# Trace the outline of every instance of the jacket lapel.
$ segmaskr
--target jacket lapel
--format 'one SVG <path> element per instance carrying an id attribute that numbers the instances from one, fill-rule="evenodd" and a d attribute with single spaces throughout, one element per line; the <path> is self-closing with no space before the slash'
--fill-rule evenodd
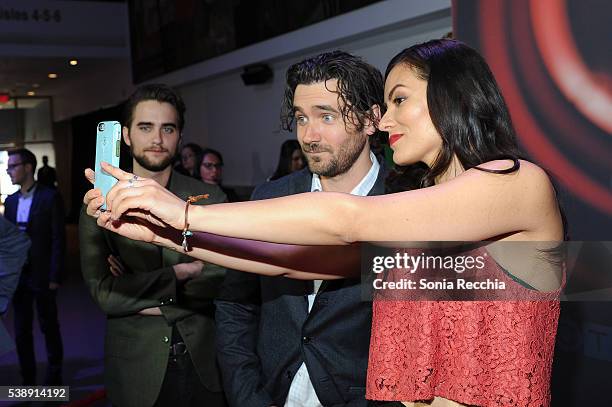
<path id="1" fill-rule="evenodd" d="M 312 180 L 312 174 L 307 168 L 301 171 L 300 177 L 296 177 L 295 181 L 289 185 L 289 193 L 290 195 L 307 192 L 310 192 L 311 188 Z"/>
<path id="2" fill-rule="evenodd" d="M 16 224 L 16 214 L 18 202 L 18 196 L 16 195 L 11 195 L 5 202 L 5 215 L 6 219 L 7 219 L 13 223 Z"/>
<path id="3" fill-rule="evenodd" d="M 37 213 L 38 212 L 41 205 L 43 191 L 42 193 L 41 189 L 39 185 L 37 185 L 32 198 L 32 201 L 28 215 L 28 220 L 27 231 L 31 233 L 31 229 L 30 229 L 32 224 L 31 219 L 32 221 L 32 215 Z"/>
<path id="4" fill-rule="evenodd" d="M 388 172 L 384 160 L 379 160 L 380 168 L 374 185 L 368 194 L 368 196 L 381 195 L 385 193 L 385 180 L 387 176 Z"/>
<path id="5" fill-rule="evenodd" d="M 310 192 L 312 184 L 312 174 L 307 167 L 302 170 L 299 176 L 294 179 L 294 182 L 290 183 L 288 190 L 288 195 Z M 301 285 L 304 293 L 312 293 L 314 290 L 314 285 L 313 281 L 304 280 L 300 281 L 290 281 L 291 285 L 297 286 Z M 308 300 L 307 295 L 304 295 L 301 309 L 302 315 L 307 317 L 308 313 Z"/>
<path id="6" fill-rule="evenodd" d="M 384 160 L 378 160 L 380 166 L 375 183 L 370 191 L 367 196 L 380 195 L 384 194 L 385 190 L 385 180 L 387 175 L 387 171 Z M 341 287 L 343 279 L 339 280 L 326 280 L 322 281 L 317 294 L 321 293 L 329 289 L 333 289 L 334 286 Z M 317 299 L 319 298 L 318 294 Z"/>

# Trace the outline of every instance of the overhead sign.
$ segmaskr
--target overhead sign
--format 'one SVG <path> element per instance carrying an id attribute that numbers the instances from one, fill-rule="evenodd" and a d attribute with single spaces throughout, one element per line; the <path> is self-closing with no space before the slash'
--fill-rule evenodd
<path id="1" fill-rule="evenodd" d="M 125 57 L 129 55 L 128 9 L 126 3 L 88 2 L 31 0 L 5 0 L 0 3 L 0 56 L 47 57 Z"/>

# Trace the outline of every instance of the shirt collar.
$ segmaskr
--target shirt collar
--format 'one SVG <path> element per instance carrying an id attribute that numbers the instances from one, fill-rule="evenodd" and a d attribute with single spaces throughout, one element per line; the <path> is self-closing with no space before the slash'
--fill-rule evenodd
<path id="1" fill-rule="evenodd" d="M 32 197 L 36 189 L 37 184 L 35 181 L 32 186 L 24 193 L 23 194 L 20 190 L 20 197 L 23 198 L 28 198 Z"/>
<path id="2" fill-rule="evenodd" d="M 366 196 L 370 191 L 373 187 L 376 181 L 380 167 L 378 161 L 372 151 L 370 151 L 370 158 L 372 165 L 369 171 L 354 189 L 349 193 L 353 195 Z M 323 190 L 319 174 L 313 174 L 311 186 L 311 192 L 323 191 Z"/>

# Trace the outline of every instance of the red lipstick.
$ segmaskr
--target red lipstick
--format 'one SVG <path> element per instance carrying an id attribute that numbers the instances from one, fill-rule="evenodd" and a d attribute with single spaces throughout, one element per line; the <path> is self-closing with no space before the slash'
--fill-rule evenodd
<path id="1" fill-rule="evenodd" d="M 389 143 L 390 147 L 392 145 L 404 135 L 402 134 L 393 134 L 389 136 Z"/>

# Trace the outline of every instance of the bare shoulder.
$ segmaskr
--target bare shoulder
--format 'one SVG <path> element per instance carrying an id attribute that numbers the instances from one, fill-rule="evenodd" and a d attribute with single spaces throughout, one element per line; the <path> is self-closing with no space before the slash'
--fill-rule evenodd
<path id="1" fill-rule="evenodd" d="M 549 176 L 544 169 L 535 164 L 525 160 L 518 160 L 519 166 L 515 171 L 500 174 L 490 173 L 493 176 L 497 177 L 510 183 L 514 183 L 520 185 L 550 189 L 552 189 L 552 184 Z M 503 171 L 513 169 L 515 164 L 510 160 L 495 160 L 478 165 L 480 169 L 496 171 Z M 466 172 L 482 172 L 477 169 L 473 169 Z"/>
<path id="2" fill-rule="evenodd" d="M 538 238 L 556 240 L 562 232 L 558 200 L 551 178 L 544 169 L 533 163 L 523 160 L 519 160 L 520 166 L 516 171 L 504 174 L 484 173 L 504 184 L 504 196 L 512 206 L 520 210 L 526 226 L 525 230 L 529 231 Z M 513 164 L 510 160 L 497 160 L 485 163 L 479 166 L 482 169 L 499 171 L 511 168 Z M 466 172 L 474 171 L 483 172 L 475 169 Z"/>
<path id="3" fill-rule="evenodd" d="M 465 171 L 465 175 L 473 177 L 486 177 L 490 182 L 501 183 L 507 190 L 508 194 L 518 195 L 515 197 L 523 202 L 535 203 L 533 201 L 548 201 L 556 203 L 556 196 L 554 188 L 550 178 L 546 171 L 537 165 L 528 161 L 520 160 L 517 170 L 503 173 L 494 173 L 481 170 L 502 171 L 512 169 L 515 164 L 510 160 L 496 160 L 484 163 L 478 166 L 482 170 L 475 168 Z"/>

